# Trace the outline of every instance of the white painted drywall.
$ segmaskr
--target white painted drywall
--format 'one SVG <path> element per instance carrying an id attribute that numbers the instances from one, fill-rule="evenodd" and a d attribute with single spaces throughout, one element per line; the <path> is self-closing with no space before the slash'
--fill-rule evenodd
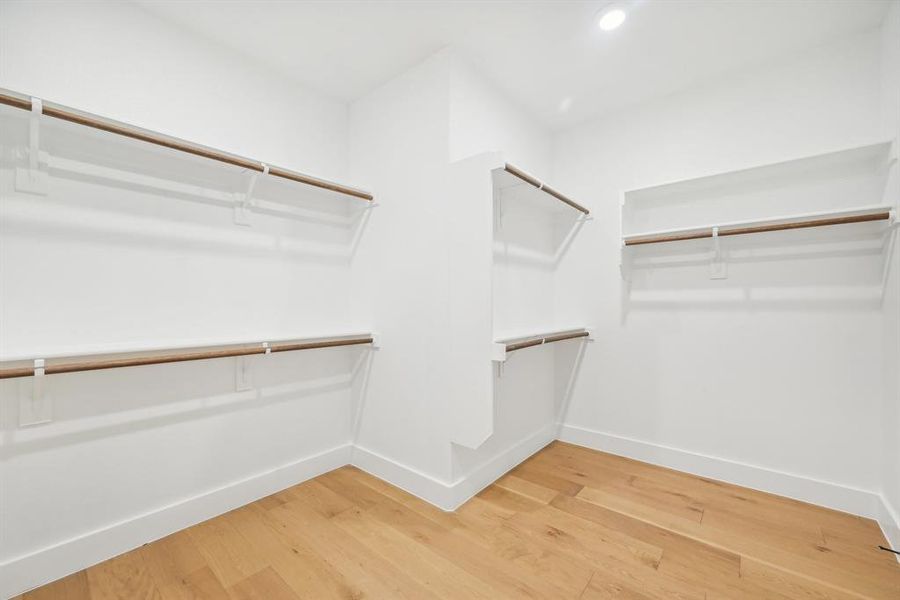
<path id="1" fill-rule="evenodd" d="M 0 394 L 0 596 L 17 593 L 263 495 L 315 473 L 301 467 L 304 460 L 350 443 L 353 365 L 367 352 L 362 349 L 333 349 L 252 358 L 255 389 L 235 393 L 234 359 L 49 376 L 46 387 L 55 412 L 52 424 L 18 428 L 18 394 L 30 391 L 30 379 L 2 381 Z M 47 197 L 13 192 L 9 163 L 3 164 L 0 271 L 2 290 L 0 350 L 5 356 L 107 345 L 161 345 L 327 333 L 371 327 L 350 311 L 352 238 L 360 224 L 346 209 L 356 200 L 339 200 L 345 207 L 321 211 L 303 200 L 303 186 L 260 185 L 260 194 L 274 194 L 332 220 L 291 219 L 254 213 L 251 228 L 234 225 L 231 208 L 130 183 L 56 172 Z M 0 85 L 297 170 L 338 178 L 346 173 L 347 107 L 285 83 L 283 78 L 217 46 L 191 36 L 126 3 L 3 3 L 0 7 Z M 183 173 L 198 172 L 182 157 L 163 164 L 165 152 L 146 154 L 119 139 L 115 155 L 81 162 L 147 172 L 168 180 L 172 163 Z M 247 176 L 223 167 L 204 167 L 211 187 L 236 194 L 247 188 Z M 14 125 L 4 119 L 4 140 L 9 141 Z M 187 505 L 182 518 L 165 511 Z"/>
<path id="2" fill-rule="evenodd" d="M 549 179 L 552 164 L 550 134 L 516 103 L 498 90 L 473 67 L 457 55 L 451 53 L 450 95 L 449 152 L 451 161 L 456 161 L 487 151 L 502 151 L 505 160 L 523 169 Z"/>
<path id="3" fill-rule="evenodd" d="M 597 434 L 594 439 L 615 439 L 660 448 L 660 456 L 673 449 L 869 492 L 868 498 L 880 489 L 881 430 L 883 317 L 880 302 L 879 254 L 839 252 L 809 260 L 793 254 L 789 237 L 782 238 L 787 250 L 772 260 L 729 264 L 728 280 L 710 281 L 708 261 L 677 269 L 657 269 L 637 274 L 630 291 L 619 274 L 619 203 L 625 190 L 764 164 L 864 143 L 884 137 L 880 125 L 880 33 L 873 31 L 633 108 L 572 129 L 555 139 L 555 174 L 561 185 L 596 208 L 593 234 L 576 239 L 556 281 L 556 311 L 596 324 L 598 342 L 588 348 L 564 423 Z M 848 507 L 872 513 L 875 505 Z"/>
<path id="4" fill-rule="evenodd" d="M 264 65 L 172 25 L 128 2 L 34 2 L 11 0 L 0 5 L 0 38 L 3 50 L 0 65 L 3 86 L 97 114 L 273 164 L 332 179 L 345 180 L 347 137 L 346 104 L 309 92 Z"/>
<path id="5" fill-rule="evenodd" d="M 473 228 L 472 243 L 489 243 L 474 231 L 490 231 L 490 211 L 472 211 L 485 219 L 481 224 L 460 222 L 456 212 L 467 199 L 454 200 L 449 183 L 452 162 L 497 149 L 529 169 L 547 169 L 549 138 L 451 51 L 446 49 L 351 105 L 351 174 L 354 179 L 372 182 L 384 204 L 375 210 L 353 266 L 364 290 L 370 291 L 357 299 L 376 315 L 384 346 L 373 357 L 357 443 L 368 455 L 382 457 L 404 466 L 409 471 L 450 486 L 553 423 L 553 355 L 538 349 L 514 371 L 498 393 L 495 423 L 503 423 L 481 450 L 451 449 L 455 422 L 453 383 L 463 365 L 455 361 L 450 336 L 459 308 L 451 295 L 457 256 L 451 249 L 467 237 L 466 226 Z M 543 317 L 526 319 L 531 327 L 552 322 L 552 273 L 531 267 L 537 296 L 522 295 L 508 310 L 513 314 Z M 540 229 L 548 244 L 554 233 L 554 221 L 537 212 L 520 217 L 525 226 Z M 508 298 L 521 283 L 505 276 L 492 293 Z M 471 268 L 491 269 L 489 251 L 479 255 L 485 263 Z M 490 308 L 491 289 L 481 289 L 485 308 Z M 493 332 L 486 328 L 482 333 L 486 349 Z M 489 173 L 485 172 L 484 185 L 490 185 Z"/>
<path id="6" fill-rule="evenodd" d="M 553 308 L 553 283 L 556 270 L 551 262 L 559 243 L 559 213 L 516 202 L 516 195 L 505 194 L 502 202 L 497 194 L 493 199 L 500 217 L 493 225 L 490 304 L 493 322 L 491 339 L 551 330 L 559 320 Z M 464 61 L 457 58 L 452 65 L 450 95 L 450 161 L 456 161 L 491 150 L 500 151 L 501 159 L 552 183 L 550 135 L 511 100 L 497 90 Z M 453 446 L 453 478 L 462 479 L 477 471 L 483 465 L 510 451 L 524 440 L 539 439 L 554 422 L 554 347 L 529 349 L 511 355 L 501 374 L 493 364 L 482 365 L 493 370 L 492 395 L 493 423 L 490 436 L 477 448 Z M 556 202 L 545 196 L 549 208 Z"/>
<path id="7" fill-rule="evenodd" d="M 449 452 L 446 397 L 441 383 L 447 369 L 442 341 L 446 333 L 447 263 L 445 230 L 443 223 L 447 167 L 449 66 L 446 54 L 438 54 L 350 105 L 350 169 L 353 177 L 366 182 L 379 191 L 378 202 L 353 264 L 358 284 L 354 312 L 376 315 L 382 346 L 373 357 L 357 442 L 361 447 L 408 467 L 445 481 L 449 478 Z"/>
<path id="8" fill-rule="evenodd" d="M 894 549 L 900 548 L 900 232 L 895 231 L 891 241 L 892 254 L 890 258 L 883 309 L 884 313 L 884 412 L 882 420 L 884 440 L 882 476 L 882 491 L 886 507 L 881 523 Z M 894 1 L 883 26 L 881 39 L 882 47 L 881 63 L 882 77 L 882 126 L 887 136 L 900 136 L 900 2 Z M 900 167 L 895 166 L 886 197 L 900 209 Z"/>

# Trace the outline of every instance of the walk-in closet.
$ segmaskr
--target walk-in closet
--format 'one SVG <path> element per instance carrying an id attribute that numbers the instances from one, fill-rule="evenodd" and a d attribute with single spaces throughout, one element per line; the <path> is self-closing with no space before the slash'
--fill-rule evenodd
<path id="1" fill-rule="evenodd" d="M 14 600 L 640 599 L 645 600 L 899 600 L 900 579 L 900 0 L 0 0 L 0 598 Z"/>

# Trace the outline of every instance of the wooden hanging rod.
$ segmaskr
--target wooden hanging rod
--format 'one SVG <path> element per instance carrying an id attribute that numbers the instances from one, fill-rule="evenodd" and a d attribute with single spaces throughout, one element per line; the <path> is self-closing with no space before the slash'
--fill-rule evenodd
<path id="1" fill-rule="evenodd" d="M 79 357 L 62 362 L 45 364 L 44 374 L 56 374 L 190 361 L 264 354 L 267 354 L 267 347 L 260 343 L 222 346 L 209 346 L 192 350 L 169 351 L 165 350 L 151 353 L 130 353 L 125 357 L 113 354 L 99 355 L 96 359 L 89 356 Z M 272 353 L 344 346 L 371 344 L 374 340 L 372 335 L 364 336 L 322 340 L 273 343 L 268 345 L 268 351 Z M 24 361 L 11 361 L 0 364 L 0 379 L 6 379 L 33 376 L 35 369 L 32 359 L 31 364 L 23 366 L 7 366 L 13 363 L 19 363 Z"/>
<path id="2" fill-rule="evenodd" d="M 742 226 L 731 226 L 717 230 L 719 237 L 808 228 L 885 220 L 890 219 L 890 210 L 880 210 L 874 213 L 835 217 L 827 217 L 788 222 Z M 696 230 L 663 234 L 642 236 L 625 239 L 626 246 L 678 241 L 713 237 L 713 227 L 708 227 Z"/>
<path id="3" fill-rule="evenodd" d="M 527 348 L 561 341 L 586 337 L 590 335 L 589 331 L 580 330 L 544 336 L 535 337 L 511 343 L 506 344 L 506 353 Z"/>
<path id="4" fill-rule="evenodd" d="M 259 172 L 266 172 L 264 163 L 158 133 L 132 126 L 99 116 L 93 115 L 50 102 L 42 102 L 42 114 L 46 116 L 134 139 Z M 373 202 L 373 195 L 367 192 L 279 167 L 270 167 L 268 172 L 270 175 Z M 32 107 L 31 97 L 0 89 L 0 104 L 31 111 Z"/>
<path id="5" fill-rule="evenodd" d="M 589 215 L 589 210 L 561 193 L 532 176 L 510 164 L 506 163 L 504 169 L 507 172 L 538 189 L 543 191 L 555 198 L 586 215 Z"/>

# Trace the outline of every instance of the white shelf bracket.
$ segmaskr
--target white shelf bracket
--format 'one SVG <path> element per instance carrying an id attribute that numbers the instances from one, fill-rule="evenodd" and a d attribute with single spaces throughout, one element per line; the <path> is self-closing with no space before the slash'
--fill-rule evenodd
<path id="1" fill-rule="evenodd" d="M 235 391 L 239 392 L 244 391 L 248 391 L 253 388 L 252 377 L 252 373 L 250 357 L 246 356 L 236 357 L 235 366 Z"/>
<path id="2" fill-rule="evenodd" d="M 619 231 L 621 243 L 619 253 L 619 269 L 621 280 L 628 282 L 630 277 L 631 258 L 624 239 L 625 225 L 625 194 L 622 194 L 619 201 Z"/>
<path id="3" fill-rule="evenodd" d="M 506 343 L 498 343 L 494 342 L 496 343 L 492 343 L 491 352 L 491 360 L 495 362 L 502 363 L 506 361 L 508 356 L 506 350 Z"/>
<path id="4" fill-rule="evenodd" d="M 632 257 L 627 248 L 627 246 L 624 241 L 622 241 L 619 253 L 619 269 L 622 280 L 628 282 L 630 278 L 632 263 Z"/>
<path id="5" fill-rule="evenodd" d="M 719 227 L 716 226 L 712 228 L 713 250 L 713 258 L 710 267 L 710 279 L 727 279 L 727 266 L 722 257 L 720 237 L 719 236 Z"/>
<path id="6" fill-rule="evenodd" d="M 23 427 L 47 423 L 52 420 L 52 405 L 45 392 L 45 359 L 34 359 L 34 374 L 31 380 L 32 386 L 29 394 L 27 388 L 27 384 L 23 383 L 20 389 L 19 416 L 19 426 Z"/>
<path id="7" fill-rule="evenodd" d="M 235 204 L 234 209 L 234 223 L 243 226 L 250 226 L 249 214 L 254 205 L 253 200 L 253 193 L 257 182 L 260 175 L 268 175 L 269 171 L 269 165 L 262 163 L 263 170 L 261 173 L 257 172 L 253 172 L 250 177 L 246 191 L 239 198 Z"/>
<path id="8" fill-rule="evenodd" d="M 40 152 L 40 127 L 43 110 L 42 102 L 39 98 L 31 97 L 31 115 L 29 119 L 29 146 L 27 151 L 28 163 L 28 168 L 17 167 L 15 175 L 15 187 L 16 191 L 40 195 L 46 195 L 49 190 L 49 171 L 40 169 L 42 164 L 47 165 L 48 157 Z"/>

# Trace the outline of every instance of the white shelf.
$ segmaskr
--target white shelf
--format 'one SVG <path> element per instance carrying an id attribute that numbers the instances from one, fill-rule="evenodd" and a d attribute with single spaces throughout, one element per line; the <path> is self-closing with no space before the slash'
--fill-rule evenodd
<path id="1" fill-rule="evenodd" d="M 624 235 L 622 239 L 625 243 L 636 240 L 686 234 L 709 232 L 711 237 L 711 230 L 718 229 L 721 235 L 728 235 L 729 230 L 777 225 L 784 225 L 848 217 L 879 215 L 885 213 L 890 213 L 895 208 L 890 205 L 877 205 L 854 208 L 828 211 L 821 211 L 790 215 L 784 215 L 762 219 L 739 221 L 733 221 L 680 228 L 648 231 Z M 888 221 L 896 220 L 896 216 L 892 216 Z"/>
<path id="2" fill-rule="evenodd" d="M 507 200 L 534 210 L 543 211 L 556 215 L 589 216 L 589 210 L 548 184 L 508 163 L 504 163 L 503 166 L 493 169 L 492 174 L 494 185 L 502 200 Z"/>
<path id="3" fill-rule="evenodd" d="M 682 232 L 717 226 L 722 227 L 789 219 L 803 215 L 838 214 L 844 211 L 861 211 L 873 207 L 894 203 L 883 196 L 890 166 L 896 162 L 892 141 L 879 141 L 873 143 L 779 162 L 631 190 L 624 193 L 622 205 L 621 230 L 623 239 L 632 239 L 638 236 Z"/>
<path id="4" fill-rule="evenodd" d="M 233 346 L 257 343 L 263 341 L 271 343 L 302 342 L 310 342 L 328 339 L 352 338 L 373 335 L 368 331 L 347 331 L 345 332 L 308 332 L 304 334 L 292 335 L 279 334 L 238 337 L 211 337 L 190 339 L 162 340 L 145 343 L 123 342 L 62 347 L 25 349 L 9 353 L 0 353 L 0 362 L 12 362 L 30 360 L 36 357 L 47 359 L 56 359 L 115 354 L 125 354 L 151 352 L 167 350 L 182 350 L 214 346 Z"/>
<path id="5" fill-rule="evenodd" d="M 582 327 L 569 327 L 559 329 L 545 330 L 538 333 L 518 334 L 511 336 L 501 336 L 493 344 L 492 360 L 496 362 L 504 362 L 510 352 L 562 341 L 575 340 L 592 340 L 592 328 Z"/>
<path id="6" fill-rule="evenodd" d="M 270 174 L 264 174 L 252 167 L 262 163 L 160 134 L 45 102 L 44 114 L 36 116 L 29 110 L 0 103 L 0 128 L 3 132 L 3 146 L 9 149 L 4 155 L 4 167 L 14 167 L 18 172 L 32 171 L 30 146 L 35 138 L 39 153 L 38 170 L 41 177 L 59 177 L 147 191 L 169 196 L 233 207 L 245 198 L 254 177 L 251 210 L 288 215 L 297 209 L 311 213 L 338 216 L 372 205 L 369 194 L 352 186 L 333 183 L 324 179 L 270 166 Z M 211 156 L 233 156 L 247 165 L 235 164 L 177 149 L 178 145 L 209 152 Z M 84 115 L 93 125 L 80 124 L 54 116 L 54 110 L 62 114 Z M 0 96 L 14 100 L 27 97 L 0 89 Z M 129 134 L 145 135 L 154 142 L 128 137 Z M 316 184 L 286 178 L 282 176 L 304 178 Z M 122 134 L 98 128 L 106 125 Z M 23 188 L 18 191 L 41 193 Z M 167 147 L 159 143 L 171 144 L 176 147 Z"/>

